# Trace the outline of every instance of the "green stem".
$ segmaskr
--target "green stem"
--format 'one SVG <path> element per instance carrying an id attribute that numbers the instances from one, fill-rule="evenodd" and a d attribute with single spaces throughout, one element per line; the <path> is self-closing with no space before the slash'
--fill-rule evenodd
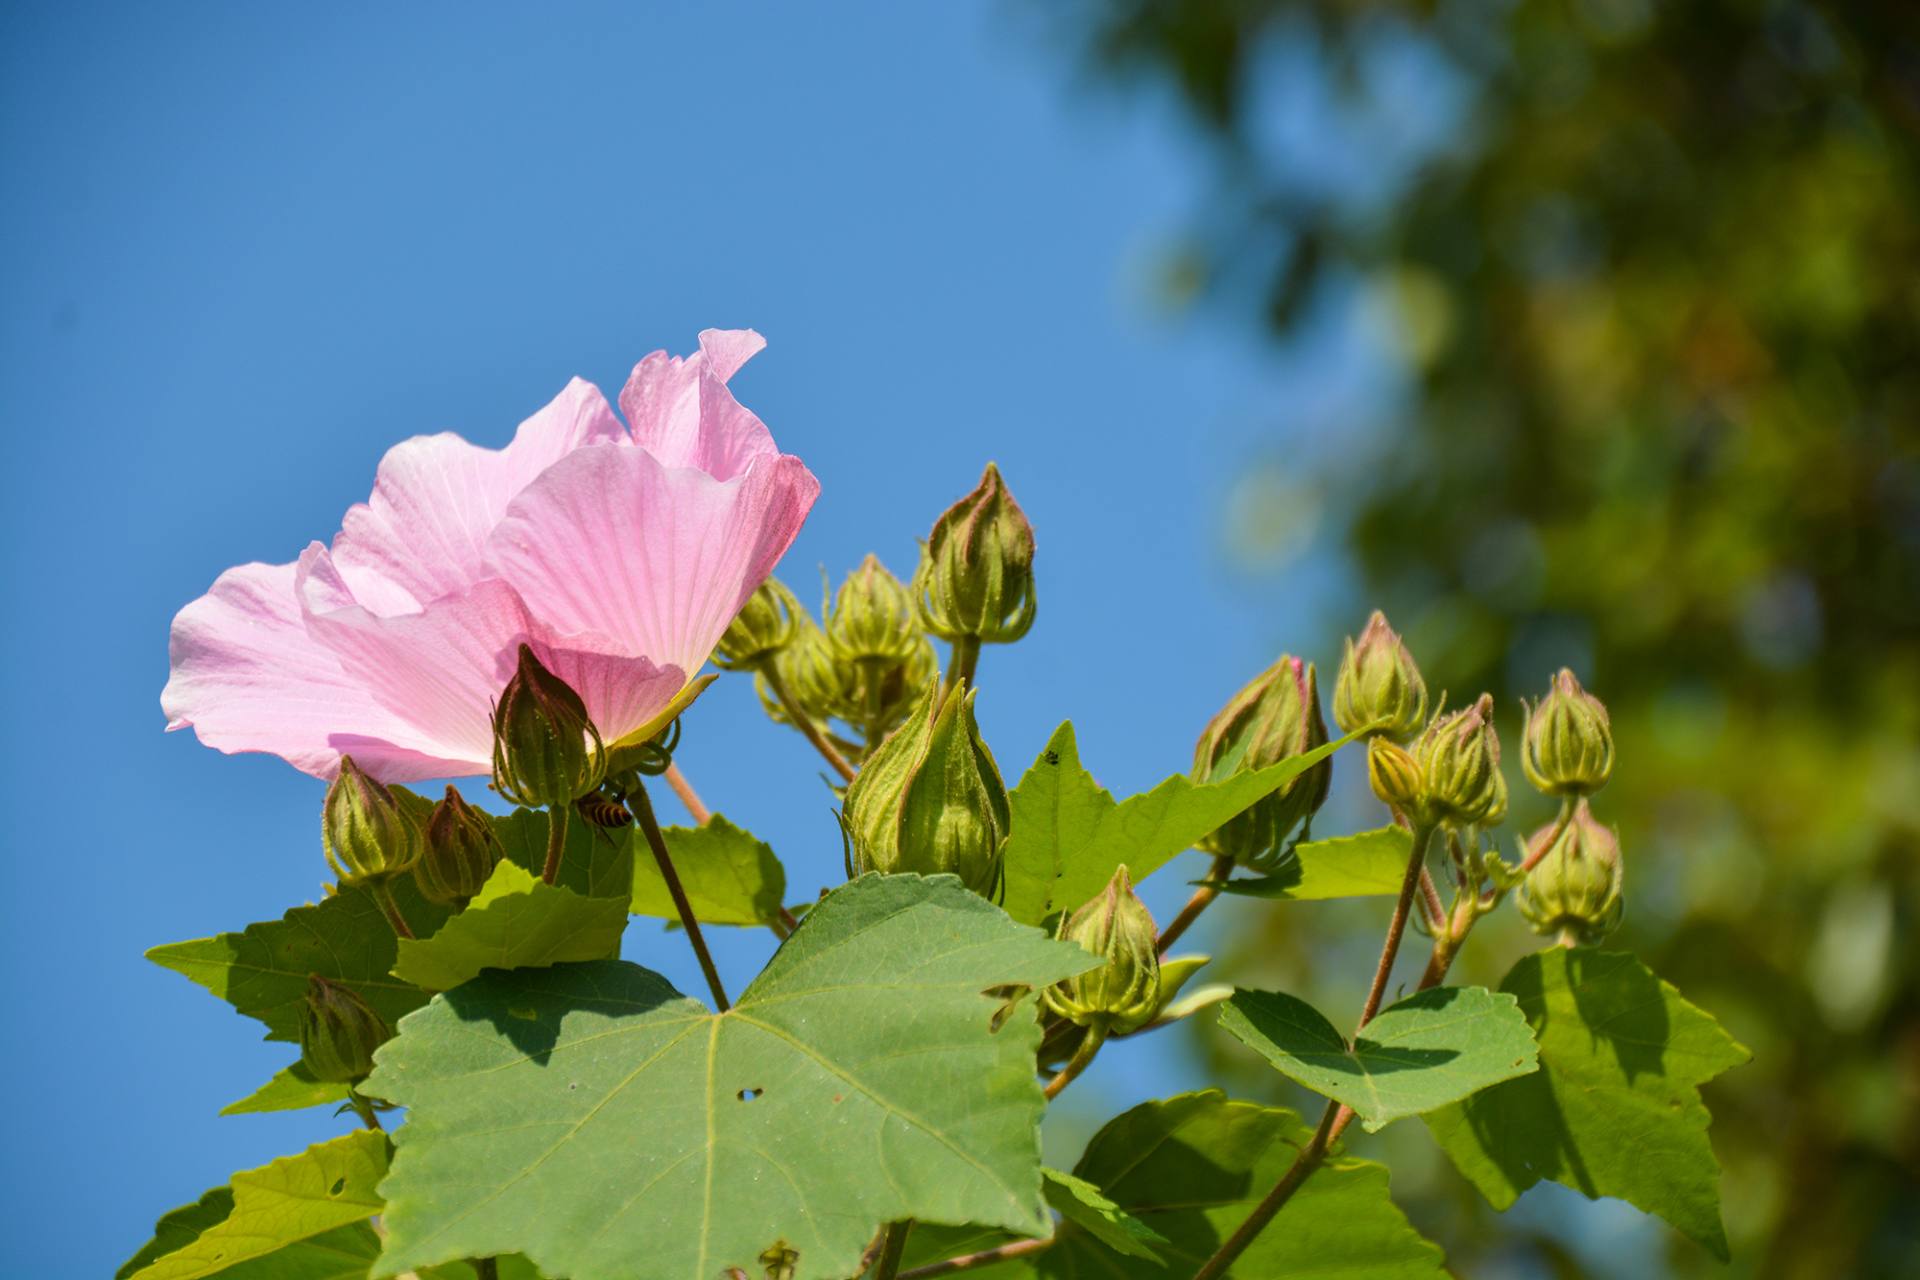
<path id="1" fill-rule="evenodd" d="M 560 804 L 549 807 L 549 836 L 542 876 L 543 882 L 549 885 L 556 884 L 566 841 L 569 816 L 572 806 L 568 804 Z"/>
<path id="2" fill-rule="evenodd" d="M 946 680 L 950 686 L 963 682 L 970 688 L 974 685 L 977 665 L 981 649 L 981 642 L 978 637 L 970 636 L 955 637 L 950 646 L 951 651 Z"/>
<path id="3" fill-rule="evenodd" d="M 416 936 L 409 926 L 399 908 L 392 891 L 390 883 L 385 879 L 376 879 L 370 886 L 371 891 L 386 917 L 397 938 L 412 940 Z"/>
<path id="4" fill-rule="evenodd" d="M 348 1094 L 348 1101 L 360 1118 L 365 1128 L 376 1131 L 382 1131 L 384 1127 L 379 1119 L 378 1115 L 371 1102 L 350 1087 Z"/>
<path id="5" fill-rule="evenodd" d="M 1329 1148 L 1355 1116 L 1351 1109 L 1335 1102 L 1329 1102 L 1312 1138 L 1281 1178 L 1238 1228 L 1193 1276 L 1193 1280 L 1219 1280 L 1289 1201 L 1291 1197 L 1323 1161 Z M 1368 997 L 1356 1025 L 1355 1038 L 1378 1012 L 1396 958 L 1425 863 L 1425 852 L 1434 829 L 1416 824 L 1413 828 L 1409 861 Z"/>
<path id="6" fill-rule="evenodd" d="M 972 1254 L 957 1257 L 900 1272 L 897 1280 L 928 1280 L 977 1267 L 981 1267 L 1042 1252 L 1052 1247 L 1058 1238 L 1056 1237 L 1018 1241 Z"/>
<path id="7" fill-rule="evenodd" d="M 493 1257 L 472 1259 L 472 1264 L 475 1272 L 476 1280 L 499 1280 L 499 1273 L 497 1259 Z"/>
<path id="8" fill-rule="evenodd" d="M 690 903 L 675 869 L 643 783 L 625 797 L 625 803 L 639 825 L 651 850 L 703 972 L 719 1012 L 727 1012 L 730 1003 Z"/>
<path id="9" fill-rule="evenodd" d="M 1103 1019 L 1091 1023 L 1087 1028 L 1085 1035 L 1064 1067 L 1043 1089 L 1045 1099 L 1052 1100 L 1086 1069 L 1102 1046 L 1108 1034 L 1107 1022 Z"/>
<path id="10" fill-rule="evenodd" d="M 873 1274 L 873 1280 L 897 1280 L 901 1262 L 912 1225 L 911 1219 L 888 1224 L 882 1249 Z"/>
<path id="11" fill-rule="evenodd" d="M 844 782 L 851 782 L 855 776 L 855 769 L 827 738 L 820 728 L 795 701 L 772 661 L 768 660 L 760 664 L 759 671 L 792 725 L 801 732 L 827 762 L 840 776 Z"/>

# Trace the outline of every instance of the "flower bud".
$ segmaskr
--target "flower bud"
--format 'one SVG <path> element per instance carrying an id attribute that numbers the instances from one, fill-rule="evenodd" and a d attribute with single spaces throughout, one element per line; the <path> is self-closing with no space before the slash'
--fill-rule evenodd
<path id="1" fill-rule="evenodd" d="M 1398 634 L 1389 626 L 1384 614 L 1376 609 L 1357 640 L 1348 638 L 1336 682 L 1333 705 L 1335 720 L 1347 734 L 1367 730 L 1403 743 L 1419 732 L 1427 713 L 1427 688 L 1417 666 Z"/>
<path id="2" fill-rule="evenodd" d="M 803 618 L 792 641 L 773 658 L 773 671 L 802 714 L 818 722 L 836 715 L 851 702 L 856 691 L 858 669 L 839 660 L 823 632 L 809 619 Z M 777 697 L 764 671 L 756 674 L 755 686 L 767 714 L 778 723 L 790 723 L 790 715 Z"/>
<path id="3" fill-rule="evenodd" d="M 1608 712 L 1600 700 L 1584 690 L 1571 670 L 1563 668 L 1554 678 L 1550 692 L 1531 709 L 1525 730 L 1521 761 L 1524 774 L 1536 788 L 1550 795 L 1589 795 L 1607 783 L 1613 764 L 1613 743 Z"/>
<path id="4" fill-rule="evenodd" d="M 322 824 L 323 848 L 327 860 L 343 885 L 360 885 L 407 873 L 421 855 L 422 835 L 418 825 L 391 790 L 362 771 L 349 755 L 343 755 L 338 775 L 330 785 L 323 803 Z"/>
<path id="5" fill-rule="evenodd" d="M 1102 892 L 1060 922 L 1059 938 L 1075 942 L 1105 962 L 1100 967 L 1067 979 L 1047 989 L 1042 997 L 1048 1009 L 1082 1027 L 1102 1022 L 1113 1034 L 1126 1034 L 1148 1023 L 1159 1010 L 1161 978 L 1156 925 L 1149 911 L 1133 891 L 1127 868 L 1120 866 Z"/>
<path id="6" fill-rule="evenodd" d="M 414 879 L 424 898 L 439 904 L 463 902 L 478 894 L 491 874 L 501 850 L 490 819 L 465 801 L 455 787 L 448 785 L 444 798 L 435 805 L 426 823 L 423 855 L 414 867 Z"/>
<path id="7" fill-rule="evenodd" d="M 1415 757 L 1403 747 L 1383 737 L 1376 737 L 1368 743 L 1368 772 L 1371 789 L 1381 801 L 1410 819 L 1420 820 L 1425 814 L 1425 788 L 1419 764 Z"/>
<path id="8" fill-rule="evenodd" d="M 1015 642 L 1028 631 L 1035 617 L 1035 594 L 1032 570 L 1035 548 L 1032 526 L 1006 487 L 996 466 L 988 463 L 977 487 L 939 517 L 927 539 L 913 586 L 920 624 L 933 634 L 950 641 L 966 638 L 993 643 Z"/>
<path id="9" fill-rule="evenodd" d="M 807 620 L 805 610 L 789 588 L 770 576 L 751 596 L 730 624 L 718 643 L 713 658 L 716 665 L 729 670 L 751 669 L 784 650 L 794 641 Z"/>
<path id="10" fill-rule="evenodd" d="M 301 1010 L 300 1041 L 303 1061 L 318 1080 L 336 1083 L 354 1083 L 365 1078 L 373 1069 L 373 1052 L 394 1034 L 384 1020 L 352 989 L 312 974 Z"/>
<path id="11" fill-rule="evenodd" d="M 1526 876 L 1516 899 L 1520 910 L 1538 934 L 1566 933 L 1585 945 L 1596 942 L 1617 927 L 1623 912 L 1621 851 L 1615 833 L 1593 818 L 1586 799 L 1581 798 L 1572 817 Z M 1537 831 L 1529 845 L 1534 849 L 1554 835 L 1556 823 Z"/>
<path id="12" fill-rule="evenodd" d="M 1242 771 L 1262 768 L 1321 746 L 1328 740 L 1318 701 L 1315 667 L 1285 654 L 1279 660 L 1239 691 L 1209 723 L 1196 744 L 1192 777 L 1199 782 L 1219 781 Z M 1312 816 L 1326 800 L 1331 782 L 1331 761 L 1321 761 L 1199 841 L 1200 848 L 1245 865 L 1256 865 L 1278 853 L 1289 833 Z"/>
<path id="13" fill-rule="evenodd" d="M 826 614 L 825 631 L 836 655 L 847 662 L 884 661 L 900 662 L 912 657 L 920 636 L 915 620 L 912 593 L 879 562 L 871 553 L 843 582 Z"/>
<path id="14" fill-rule="evenodd" d="M 528 645 L 519 648 L 519 665 L 494 710 L 493 778 L 496 789 L 511 802 L 530 808 L 568 804 L 599 787 L 606 770 L 606 749 L 578 694 L 538 660 Z"/>
<path id="15" fill-rule="evenodd" d="M 969 889 L 993 897 L 1000 882 L 1001 848 L 1010 827 L 1008 797 L 998 768 L 980 736 L 973 712 L 974 693 L 961 685 L 945 690 L 935 683 L 904 724 L 871 754 L 846 792 L 843 816 L 856 874 L 877 871 L 885 873 L 956 874 Z"/>
<path id="16" fill-rule="evenodd" d="M 1477 702 L 1458 712 L 1436 718 L 1416 742 L 1413 750 L 1423 779 L 1427 814 L 1433 820 L 1482 826 L 1495 826 L 1506 816 L 1508 790 L 1500 770 L 1500 743 L 1493 722 L 1493 699 L 1484 693 Z"/>

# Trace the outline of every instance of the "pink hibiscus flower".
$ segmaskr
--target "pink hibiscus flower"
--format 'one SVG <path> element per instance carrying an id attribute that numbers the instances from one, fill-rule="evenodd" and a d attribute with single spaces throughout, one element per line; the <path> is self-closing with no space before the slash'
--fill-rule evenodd
<path id="1" fill-rule="evenodd" d="M 625 428 L 596 387 L 577 378 L 497 451 L 449 433 L 407 439 L 383 457 L 370 501 L 349 510 L 331 547 L 313 542 L 295 563 L 238 565 L 174 618 L 170 639 L 171 676 L 160 700 L 172 730 L 192 726 L 201 742 L 225 752 L 272 752 L 314 776 L 332 777 L 344 752 L 385 782 L 483 774 L 491 770 L 490 707 L 511 675 L 522 642 L 578 691 L 609 744 L 660 717 L 699 671 L 732 618 L 789 547 L 820 490 L 799 458 L 780 453 L 763 423 L 734 399 L 726 382 L 765 342 L 751 330 L 707 330 L 696 355 L 683 359 L 657 352 L 638 363 L 620 396 Z"/>

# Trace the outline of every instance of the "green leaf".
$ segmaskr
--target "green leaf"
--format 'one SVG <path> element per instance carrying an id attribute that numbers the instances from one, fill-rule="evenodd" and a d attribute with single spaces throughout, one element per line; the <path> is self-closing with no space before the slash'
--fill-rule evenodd
<path id="1" fill-rule="evenodd" d="M 1535 1041 L 1514 997 L 1477 988 L 1437 987 L 1418 993 L 1378 1013 L 1352 1045 L 1312 1005 L 1284 993 L 1237 991 L 1221 1011 L 1220 1025 L 1262 1055 L 1282 1074 L 1353 1109 L 1370 1133 L 1396 1119 L 1446 1106 L 1490 1085 L 1537 1070 Z"/>
<path id="2" fill-rule="evenodd" d="M 299 1013 L 311 973 L 350 987 L 390 1023 L 425 1003 L 428 994 L 390 975 L 397 955 L 395 935 L 378 905 L 365 889 L 341 889 L 319 903 L 290 909 L 281 920 L 250 925 L 242 932 L 159 946 L 146 953 L 149 960 L 180 973 L 234 1005 L 238 1012 L 258 1019 L 268 1027 L 267 1039 L 298 1043 Z M 430 933 L 446 920 L 449 912 L 422 899 L 408 876 L 394 881 L 395 898 L 415 933 Z"/>
<path id="3" fill-rule="evenodd" d="M 200 1202 L 162 1217 L 153 1242 L 122 1269 L 123 1280 L 196 1280 L 217 1275 L 223 1280 L 315 1280 L 363 1276 L 379 1251 L 379 1240 L 365 1220 L 383 1207 L 375 1188 L 388 1167 L 386 1135 L 368 1130 L 358 1130 L 260 1168 L 234 1175 L 231 1186 L 207 1193 Z M 127 1270 L 145 1259 L 139 1270 Z"/>
<path id="4" fill-rule="evenodd" d="M 1166 1238 L 1106 1197 L 1096 1186 L 1074 1175 L 1047 1168 L 1043 1172 L 1047 1200 L 1067 1221 L 1088 1232 L 1109 1248 L 1131 1257 L 1158 1260 L 1158 1255 L 1153 1246 L 1167 1243 Z"/>
<path id="5" fill-rule="evenodd" d="M 1425 1120 L 1460 1171 L 1500 1210 L 1541 1179 L 1555 1180 L 1590 1197 L 1615 1196 L 1663 1218 L 1724 1261 L 1729 1257 L 1719 1207 L 1719 1171 L 1707 1134 L 1710 1118 L 1697 1087 L 1751 1057 L 1711 1016 L 1690 1003 L 1629 953 L 1557 948 L 1522 959 L 1508 975 L 1501 989 L 1515 996 L 1539 1039 L 1539 1074 L 1502 1084 Z"/>
<path id="6" fill-rule="evenodd" d="M 771 925 L 779 921 L 786 884 L 783 868 L 768 845 L 716 814 L 705 827 L 669 827 L 662 832 L 696 918 L 703 923 L 730 925 Z M 632 912 L 677 921 L 678 913 L 650 850 L 636 846 Z"/>
<path id="7" fill-rule="evenodd" d="M 988 988 L 1051 983 L 1096 963 L 1086 952 L 1017 924 L 951 877 L 866 876 L 834 891 L 807 917 L 729 1013 L 715 1015 L 642 967 L 613 961 L 479 976 L 405 1021 L 362 1090 L 408 1107 L 387 1192 L 388 1248 L 377 1275 L 460 1257 L 517 1251 L 570 1280 L 713 1280 L 731 1266 L 758 1276 L 757 1255 L 779 1240 L 798 1250 L 800 1280 L 849 1276 L 880 1223 L 905 1217 L 1042 1234 L 1051 1224 L 1041 1189 L 1037 1126 L 1044 1104 L 1032 1069 L 1040 1028 L 1031 1015 L 993 1021 L 1005 1002 Z"/>
<path id="8" fill-rule="evenodd" d="M 298 1061 L 278 1072 L 253 1093 L 224 1107 L 219 1114 L 224 1116 L 301 1109 L 345 1101 L 348 1091 L 347 1084 L 322 1081 L 315 1078 L 303 1062 Z"/>
<path id="9" fill-rule="evenodd" d="M 488 968 L 513 969 L 544 967 L 555 963 L 616 957 L 628 916 L 625 899 L 586 897 L 565 888 L 544 883 L 511 860 L 502 859 L 474 900 L 430 937 L 400 941 L 395 975 L 430 991 L 451 990 Z"/>
<path id="10" fill-rule="evenodd" d="M 570 815 L 556 884 L 585 897 L 629 899 L 633 891 L 634 829 L 630 828 L 601 829 L 576 814 Z M 521 808 L 494 821 L 506 858 L 537 878 L 544 870 L 550 825 L 548 812 Z"/>
<path id="11" fill-rule="evenodd" d="M 1016 920 L 1038 924 L 1056 911 L 1075 908 L 1098 892 L 1123 862 L 1137 883 L 1231 818 L 1344 746 L 1354 734 L 1266 768 L 1201 785 L 1182 775 L 1171 776 L 1150 791 L 1117 803 L 1097 784 L 1079 760 L 1073 726 L 1064 721 L 1011 795 L 1012 829 L 1006 848 L 1006 909 Z"/>
<path id="12" fill-rule="evenodd" d="M 1163 1238 L 1158 1260 L 1117 1252 L 1074 1220 L 1061 1224 L 1052 1249 L 980 1270 L 980 1274 L 1000 1280 L 1015 1276 L 1070 1280 L 1109 1276 L 1124 1280 L 1184 1280 L 1215 1252 L 1287 1170 L 1312 1131 L 1291 1111 L 1230 1100 L 1211 1090 L 1143 1104 L 1110 1121 L 1090 1142 L 1074 1173 Z M 1386 1168 L 1335 1154 L 1310 1176 L 1231 1269 L 1236 1280 L 1445 1280 L 1441 1251 L 1416 1233 L 1390 1199 Z"/>
<path id="13" fill-rule="evenodd" d="M 1399 893 L 1409 859 L 1411 834 L 1395 824 L 1383 828 L 1342 837 L 1296 844 L 1290 857 L 1268 876 L 1221 881 L 1222 890 L 1238 895 L 1271 899 L 1314 900 Z"/>

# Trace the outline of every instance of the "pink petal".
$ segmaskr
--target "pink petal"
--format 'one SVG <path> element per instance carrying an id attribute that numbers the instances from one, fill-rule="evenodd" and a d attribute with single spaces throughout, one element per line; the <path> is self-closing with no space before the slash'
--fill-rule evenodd
<path id="1" fill-rule="evenodd" d="M 203 744 L 227 752 L 267 752 L 280 755 L 305 772 L 327 778 L 337 772 L 342 726 L 354 726 L 356 745 L 344 747 L 373 759 L 411 754 L 388 739 L 408 731 L 306 629 L 295 593 L 296 566 L 253 563 L 227 570 L 206 594 L 183 608 L 173 620 L 170 638 L 171 677 L 160 698 L 171 729 L 192 727 Z M 413 777 L 444 776 L 451 772 L 444 760 L 421 760 Z"/>
<path id="2" fill-rule="evenodd" d="M 577 377 L 549 404 L 520 425 L 511 443 L 502 450 L 485 449 L 450 433 L 412 438 L 392 448 L 382 460 L 370 502 L 350 508 L 332 550 L 334 565 L 362 607 L 384 616 L 416 611 L 435 600 L 468 588 L 480 577 L 486 540 L 513 497 L 552 463 L 583 444 L 625 438 L 619 423 L 599 389 Z"/>
<path id="3" fill-rule="evenodd" d="M 533 614 L 559 633 L 596 633 L 617 643 L 623 653 L 692 675 L 703 665 L 726 626 L 791 544 L 819 491 L 819 483 L 796 457 L 764 455 L 732 479 L 719 480 L 701 470 L 675 469 L 646 450 L 596 444 L 577 451 L 548 470 L 514 500 L 489 545 L 489 565 L 518 591 Z"/>
<path id="4" fill-rule="evenodd" d="M 701 352 L 684 359 L 659 351 L 644 358 L 635 368 L 619 397 L 633 440 L 670 467 L 696 468 L 722 480 L 733 478 L 759 457 L 778 453 L 764 423 L 734 399 L 725 384 L 747 359 L 764 347 L 764 340 L 752 330 L 706 330 L 700 336 Z"/>

